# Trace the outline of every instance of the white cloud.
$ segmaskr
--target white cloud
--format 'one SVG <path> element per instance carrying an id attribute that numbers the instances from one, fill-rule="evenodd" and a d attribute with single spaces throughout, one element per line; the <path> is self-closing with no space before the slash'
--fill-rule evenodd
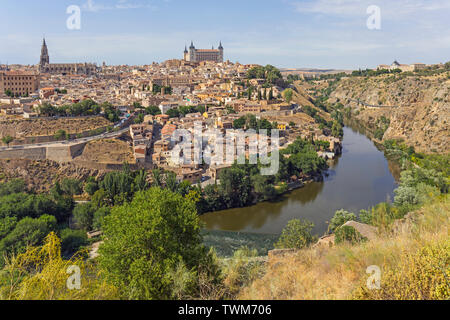
<path id="1" fill-rule="evenodd" d="M 104 10 L 111 10 L 118 9 L 116 10 L 127 9 L 134 9 L 145 8 L 154 10 L 158 7 L 152 4 L 147 1 L 133 2 L 128 1 L 130 0 L 119 0 L 113 5 L 108 5 L 97 3 L 97 0 L 94 3 L 94 0 L 87 0 L 87 2 L 82 6 L 83 10 L 91 12 L 96 12 Z"/>

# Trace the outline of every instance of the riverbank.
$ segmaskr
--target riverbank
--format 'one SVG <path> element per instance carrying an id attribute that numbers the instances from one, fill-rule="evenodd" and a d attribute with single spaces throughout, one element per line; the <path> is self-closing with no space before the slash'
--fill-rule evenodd
<path id="1" fill-rule="evenodd" d="M 344 127 L 343 151 L 342 155 L 332 161 L 328 170 L 322 181 L 307 183 L 302 188 L 294 190 L 282 196 L 278 200 L 262 202 L 250 207 L 231 209 L 204 214 L 200 218 L 205 222 L 207 230 L 217 230 L 271 234 L 279 234 L 289 220 L 296 218 L 307 219 L 315 223 L 314 233 L 321 236 L 327 229 L 329 221 L 336 210 L 345 209 L 352 212 L 356 212 L 392 198 L 396 183 L 391 171 L 391 166 L 380 150 L 366 137 L 353 128 Z"/>
<path id="2" fill-rule="evenodd" d="M 379 233 L 376 239 L 355 245 L 343 244 L 330 247 L 320 247 L 306 248 L 288 256 L 280 256 L 270 260 L 266 267 L 264 276 L 258 278 L 242 289 L 238 297 L 245 300 L 262 299 L 272 300 L 277 299 L 311 300 L 334 299 L 406 299 L 449 299 L 450 289 L 446 276 L 450 271 L 448 263 L 449 255 L 448 225 L 450 220 L 450 204 L 448 194 L 434 199 L 417 210 L 409 214 L 407 219 L 396 220 L 391 227 Z M 382 280 L 379 290 L 369 290 L 366 284 L 368 277 L 366 270 L 370 266 L 375 266 L 382 270 Z"/>

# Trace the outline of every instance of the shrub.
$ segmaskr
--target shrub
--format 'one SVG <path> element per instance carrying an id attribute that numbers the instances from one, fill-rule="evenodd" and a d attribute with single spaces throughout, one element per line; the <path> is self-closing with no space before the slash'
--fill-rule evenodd
<path id="1" fill-rule="evenodd" d="M 99 188 L 98 184 L 95 182 L 87 182 L 84 187 L 85 192 L 91 196 L 95 195 L 94 194 Z"/>
<path id="2" fill-rule="evenodd" d="M 29 217 L 24 218 L 18 222 L 13 230 L 4 238 L 0 242 L 0 265 L 2 264 L 3 254 L 15 254 L 23 252 L 26 250 L 27 246 L 39 245 L 49 233 L 55 229 L 57 222 L 55 216 L 43 215 L 36 219 Z"/>
<path id="3" fill-rule="evenodd" d="M 226 262 L 225 270 L 226 278 L 223 280 L 229 294 L 233 296 L 239 292 L 244 287 L 249 285 L 250 283 L 264 275 L 264 264 L 253 259 L 257 256 L 257 249 L 250 250 L 248 247 L 242 247 L 234 252 L 233 257 Z"/>
<path id="4" fill-rule="evenodd" d="M 94 230 L 101 230 L 104 222 L 104 218 L 110 213 L 110 211 L 109 207 L 102 207 L 95 211 L 95 212 L 93 216 L 93 220 L 92 227 Z"/>
<path id="5" fill-rule="evenodd" d="M 382 268 L 381 288 L 378 290 L 369 290 L 364 282 L 355 292 L 353 296 L 354 299 L 383 300 L 445 300 L 450 298 L 450 288 L 447 277 L 450 272 L 450 268 L 448 263 L 450 258 L 450 243 L 448 240 L 443 243 L 432 243 L 414 252 L 410 252 L 402 253 L 399 257 L 399 263 L 393 267 L 387 265 Z"/>
<path id="6" fill-rule="evenodd" d="M 356 221 L 357 219 L 355 214 L 342 209 L 337 211 L 336 210 L 335 214 L 329 223 L 328 232 L 334 232 L 336 229 L 344 224 L 349 221 Z"/>
<path id="7" fill-rule="evenodd" d="M 181 195 L 171 192 L 166 189 L 153 188 L 136 193 L 132 202 L 113 208 L 111 214 L 106 217 L 103 229 L 106 241 L 99 249 L 99 263 L 107 280 L 121 289 L 122 297 L 130 299 L 169 299 L 175 295 L 173 273 L 182 263 L 189 271 L 197 273 L 200 267 L 207 257 L 208 253 L 203 245 L 200 233 L 201 225 L 194 203 L 185 199 Z M 188 294 L 195 294 L 189 290 Z"/>
<path id="8" fill-rule="evenodd" d="M 74 220 L 77 227 L 77 228 L 82 229 L 88 231 L 92 230 L 93 218 L 94 210 L 89 202 L 84 204 L 79 204 L 74 208 L 73 213 Z"/>
<path id="9" fill-rule="evenodd" d="M 61 231 L 61 249 L 64 256 L 71 256 L 75 253 L 82 247 L 87 245 L 88 243 L 86 232 L 82 230 L 73 230 L 68 228 Z"/>
<path id="10" fill-rule="evenodd" d="M 19 193 L 27 191 L 26 190 L 26 188 L 24 180 L 20 179 L 14 179 L 6 183 L 1 184 L 0 187 L 0 196 L 3 196 L 15 193 Z"/>
<path id="11" fill-rule="evenodd" d="M 61 184 L 61 188 L 64 193 L 68 195 L 80 195 L 82 192 L 81 181 L 74 179 L 66 178 L 62 180 Z"/>
<path id="12" fill-rule="evenodd" d="M 281 249 L 285 248 L 290 249 L 300 249 L 305 247 L 312 243 L 314 239 L 311 233 L 314 226 L 312 222 L 306 221 L 308 220 L 303 221 L 299 219 L 294 219 L 289 221 L 287 225 L 283 230 L 281 235 L 278 241 L 275 245 L 275 247 Z"/>
<path id="13" fill-rule="evenodd" d="M 338 228 L 337 228 L 335 232 L 335 244 L 339 244 L 341 243 L 348 242 L 352 244 L 355 244 L 367 240 L 367 238 L 363 237 L 354 227 L 350 226 L 342 226 Z"/>

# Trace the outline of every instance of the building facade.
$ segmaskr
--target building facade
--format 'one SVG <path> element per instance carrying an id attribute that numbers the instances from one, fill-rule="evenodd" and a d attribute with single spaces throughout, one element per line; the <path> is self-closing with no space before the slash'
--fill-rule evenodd
<path id="1" fill-rule="evenodd" d="M 412 72 L 421 70 L 426 69 L 427 65 L 422 63 L 416 63 L 408 65 L 409 64 L 400 64 L 399 62 L 395 61 L 390 65 L 379 65 L 376 69 L 382 70 L 384 70 L 382 69 L 394 71 L 393 70 L 399 69 L 403 72 Z"/>
<path id="2" fill-rule="evenodd" d="M 48 50 L 45 39 L 43 39 L 43 43 L 41 49 L 41 53 L 39 65 L 39 71 L 42 73 L 57 74 L 68 75 L 66 74 L 87 75 L 97 74 L 97 67 L 95 64 L 87 63 L 63 63 L 51 64 L 50 61 Z"/>
<path id="3" fill-rule="evenodd" d="M 0 73 L 0 93 L 8 93 L 15 96 L 27 96 L 38 91 L 39 87 L 39 76 L 35 74 L 28 72 L 5 71 Z"/>
<path id="4" fill-rule="evenodd" d="M 220 43 L 218 49 L 214 49 L 214 47 L 211 49 L 196 49 L 192 41 L 189 50 L 185 46 L 184 57 L 184 61 L 195 62 L 210 61 L 220 63 L 224 61 L 224 49 L 221 42 Z"/>

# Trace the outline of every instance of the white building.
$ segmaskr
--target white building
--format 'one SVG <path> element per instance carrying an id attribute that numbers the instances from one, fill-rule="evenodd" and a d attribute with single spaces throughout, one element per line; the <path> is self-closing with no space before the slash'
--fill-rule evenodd
<path id="1" fill-rule="evenodd" d="M 171 102 L 165 101 L 160 103 L 159 108 L 162 114 L 166 114 L 167 111 L 171 109 L 178 108 L 178 103 Z"/>

